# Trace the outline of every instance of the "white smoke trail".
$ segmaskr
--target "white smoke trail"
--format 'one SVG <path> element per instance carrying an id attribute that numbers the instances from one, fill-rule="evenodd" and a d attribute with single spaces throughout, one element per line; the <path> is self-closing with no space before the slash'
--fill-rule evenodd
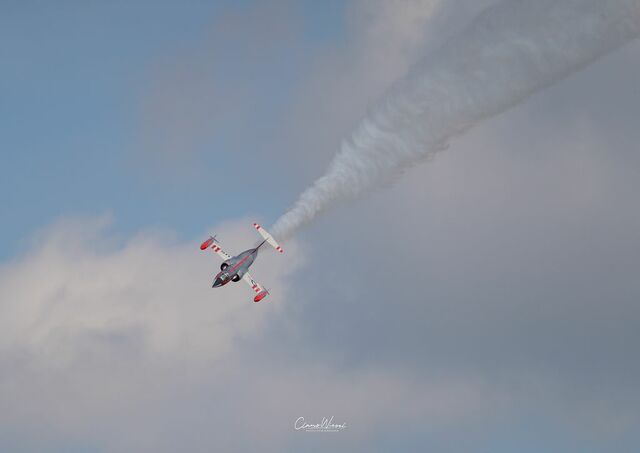
<path id="1" fill-rule="evenodd" d="M 285 240 L 337 201 L 357 196 L 377 185 L 393 180 L 406 168 L 431 156 L 443 148 L 452 137 L 465 131 L 485 118 L 498 114 L 524 100 L 533 93 L 556 82 L 636 37 L 640 32 L 640 0 L 508 0 L 486 9 L 460 34 L 449 41 L 439 51 L 416 66 L 406 78 L 397 83 L 363 120 L 333 159 L 326 173 L 305 190 L 289 210 L 282 215 L 272 227 L 272 234 Z"/>

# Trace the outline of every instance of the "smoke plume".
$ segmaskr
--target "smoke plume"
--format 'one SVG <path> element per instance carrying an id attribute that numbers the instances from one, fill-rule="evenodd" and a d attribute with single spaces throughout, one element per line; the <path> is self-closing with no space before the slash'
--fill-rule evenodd
<path id="1" fill-rule="evenodd" d="M 640 0 L 507 0 L 486 9 L 462 32 L 448 41 L 440 50 L 419 63 L 377 103 L 341 147 L 324 174 L 302 193 L 297 201 L 273 224 L 272 231 L 277 238 L 286 239 L 338 201 L 355 197 L 381 184 L 393 181 L 405 169 L 431 156 L 446 147 L 451 138 L 464 132 L 484 119 L 496 115 L 521 102 L 534 93 L 560 80 L 634 38 L 640 33 Z"/>

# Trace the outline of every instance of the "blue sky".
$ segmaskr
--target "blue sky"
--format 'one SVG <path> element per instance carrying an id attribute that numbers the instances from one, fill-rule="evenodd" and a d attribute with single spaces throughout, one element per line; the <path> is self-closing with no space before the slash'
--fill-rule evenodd
<path id="1" fill-rule="evenodd" d="M 0 181 L 3 205 L 5 209 L 0 256 L 9 257 L 22 238 L 61 215 L 112 212 L 116 219 L 116 228 L 126 234 L 148 225 L 166 226 L 186 235 L 201 233 L 213 220 L 252 213 L 271 221 L 288 201 L 282 191 L 255 193 L 261 185 L 249 178 L 271 179 L 274 172 L 259 173 L 255 167 L 264 162 L 254 158 L 254 147 L 271 147 L 269 133 L 283 108 L 309 60 L 308 54 L 342 38 L 342 2 L 299 2 L 290 5 L 300 22 L 290 59 L 247 61 L 232 44 L 229 54 L 220 56 L 219 63 L 230 67 L 224 74 L 231 80 L 241 80 L 247 90 L 265 94 L 250 99 L 256 116 L 246 116 L 253 139 L 245 140 L 246 125 L 211 135 L 197 144 L 199 157 L 192 165 L 203 167 L 196 179 L 166 169 L 157 174 L 152 150 L 148 155 L 138 150 L 142 109 L 146 87 L 153 83 L 157 65 L 198 46 L 218 17 L 241 13 L 250 5 L 236 2 L 191 2 L 186 6 L 176 2 L 42 3 L 6 5 L 2 19 L 0 51 L 4 62 L 2 74 L 3 162 Z M 257 68 L 262 72 L 257 84 L 253 77 Z M 221 194 L 221 185 L 234 187 Z"/>

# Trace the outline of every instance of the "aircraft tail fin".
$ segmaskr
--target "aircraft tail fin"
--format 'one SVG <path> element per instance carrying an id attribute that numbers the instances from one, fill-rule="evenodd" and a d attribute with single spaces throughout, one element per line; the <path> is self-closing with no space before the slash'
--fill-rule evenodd
<path id="1" fill-rule="evenodd" d="M 254 227 L 266 241 L 266 242 L 279 252 L 279 253 L 283 253 L 283 249 L 267 231 L 257 223 L 252 224 Z"/>

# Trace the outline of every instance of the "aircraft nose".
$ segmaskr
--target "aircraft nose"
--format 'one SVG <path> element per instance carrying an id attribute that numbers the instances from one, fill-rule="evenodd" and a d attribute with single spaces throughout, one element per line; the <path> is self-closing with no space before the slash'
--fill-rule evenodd
<path id="1" fill-rule="evenodd" d="M 222 285 L 222 280 L 220 278 L 216 278 L 213 283 L 212 287 L 214 288 L 218 287 Z"/>

